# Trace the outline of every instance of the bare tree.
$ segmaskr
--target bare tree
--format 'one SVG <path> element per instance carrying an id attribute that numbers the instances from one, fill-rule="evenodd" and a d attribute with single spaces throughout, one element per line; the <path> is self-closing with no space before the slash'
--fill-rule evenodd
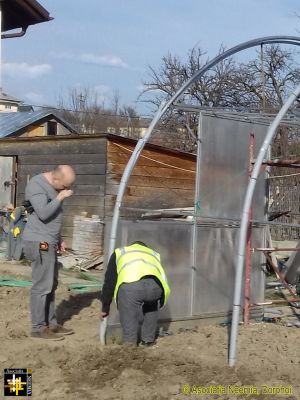
<path id="1" fill-rule="evenodd" d="M 115 89 L 117 90 L 114 90 L 111 103 L 111 109 L 114 114 L 117 115 L 119 111 L 121 99 L 119 90 Z"/>
<path id="2" fill-rule="evenodd" d="M 183 96 L 184 101 L 202 106 L 215 107 L 233 107 L 246 110 L 253 109 L 261 109 L 264 93 L 266 98 L 267 111 L 273 111 L 282 105 L 284 99 L 293 86 L 299 81 L 300 75 L 299 65 L 295 62 L 295 52 L 283 49 L 276 45 L 264 46 L 264 56 L 262 61 L 259 51 L 257 57 L 247 63 L 237 63 L 232 57 L 220 62 L 192 85 Z M 145 93 L 153 92 L 154 94 L 151 98 L 142 100 L 157 105 L 164 99 L 170 98 L 182 84 L 186 81 L 208 61 L 204 57 L 205 53 L 200 48 L 195 48 L 189 51 L 186 63 L 182 61 L 178 57 L 169 54 L 162 59 L 161 65 L 157 70 L 149 66 L 149 80 L 144 83 L 144 89 L 139 97 L 144 98 Z M 223 53 L 225 47 L 221 46 L 219 53 Z M 265 80 L 262 82 L 262 75 Z"/>
<path id="3" fill-rule="evenodd" d="M 144 82 L 144 89 L 139 97 L 142 98 L 145 93 L 154 92 L 154 96 L 143 101 L 158 105 L 164 99 L 169 98 L 196 72 L 208 61 L 204 57 L 205 53 L 199 48 L 194 48 L 188 52 L 187 62 L 181 61 L 179 57 L 169 54 L 163 58 L 161 66 L 156 71 L 153 67 L 149 66 L 150 77 L 148 81 Z M 232 58 L 224 60 L 203 76 L 183 94 L 183 100 L 192 104 L 211 107 L 220 106 L 228 107 L 228 94 L 232 89 L 233 84 L 236 71 L 236 65 Z M 224 47 L 220 47 L 220 53 L 224 51 Z"/>
<path id="4" fill-rule="evenodd" d="M 300 81 L 300 71 L 299 66 L 295 59 L 296 52 L 283 49 L 276 45 L 262 47 L 262 52 L 257 52 L 257 57 L 246 63 L 237 63 L 232 57 L 222 61 L 201 77 L 183 94 L 181 101 L 186 103 L 209 107 L 229 108 L 244 111 L 258 111 L 273 112 L 279 109 L 291 90 Z M 180 87 L 186 81 L 208 61 L 203 51 L 198 48 L 194 48 L 188 52 L 186 61 L 182 61 L 179 57 L 168 54 L 163 58 L 159 68 L 149 67 L 149 79 L 144 84 L 144 89 L 140 95 L 140 99 L 157 107 L 165 99 L 169 99 Z M 165 117 L 165 123 L 169 124 L 171 119 L 176 120 L 179 126 L 187 128 L 183 136 L 183 145 L 185 140 L 190 141 L 190 135 L 195 133 L 197 124 L 197 116 L 190 113 L 188 117 L 183 113 L 169 114 Z M 282 138 L 282 146 L 286 145 L 286 134 L 279 134 Z M 219 49 L 219 54 L 224 52 L 224 46 Z"/>
<path id="5" fill-rule="evenodd" d="M 237 70 L 236 79 L 236 91 L 240 93 L 240 100 L 246 109 L 261 109 L 267 112 L 273 112 L 282 107 L 284 100 L 299 81 L 300 77 L 300 72 L 299 65 L 295 60 L 296 51 L 284 50 L 276 44 L 271 46 L 266 46 L 262 49 L 262 53 L 256 59 L 252 60 L 246 64 L 241 64 Z"/>
<path id="6" fill-rule="evenodd" d="M 135 109 L 131 106 L 125 105 L 121 106 L 121 100 L 119 91 L 115 90 L 110 103 L 110 107 L 106 107 L 103 98 L 101 102 L 96 91 L 88 88 L 74 88 L 69 91 L 68 96 L 64 97 L 60 95 L 58 103 L 62 116 L 76 127 L 81 134 L 106 133 L 112 133 L 135 138 L 139 138 L 139 117 Z"/>
<path id="7" fill-rule="evenodd" d="M 124 105 L 119 111 L 120 116 L 122 117 L 124 122 L 126 119 L 126 133 L 125 131 L 126 136 L 130 137 L 131 138 L 138 139 L 140 135 L 140 119 L 136 111 L 132 106 L 128 106 Z"/>
<path id="8" fill-rule="evenodd" d="M 89 88 L 71 88 L 66 99 L 61 94 L 58 102 L 58 106 L 63 112 L 63 116 L 75 126 L 82 133 L 95 133 L 95 131 L 98 127 L 98 116 L 104 113 L 104 106 L 103 101 L 101 105 L 98 95 L 96 91 Z"/>

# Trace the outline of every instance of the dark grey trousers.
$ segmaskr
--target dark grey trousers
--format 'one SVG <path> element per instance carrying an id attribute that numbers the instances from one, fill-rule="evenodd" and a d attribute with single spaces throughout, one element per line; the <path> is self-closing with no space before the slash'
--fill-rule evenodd
<path id="1" fill-rule="evenodd" d="M 141 332 L 141 339 L 146 342 L 153 342 L 156 336 L 158 316 L 159 302 L 163 292 L 161 287 L 153 278 L 146 278 L 132 283 L 123 283 L 119 288 L 117 301 L 123 335 L 123 343 L 137 343 L 138 337 L 138 330 L 139 320 L 142 312 L 143 316 L 143 320 Z"/>
<path id="2" fill-rule="evenodd" d="M 37 332 L 49 325 L 57 325 L 57 322 L 55 310 L 55 293 L 58 283 L 58 267 L 56 250 L 56 246 L 49 245 L 49 251 L 41 251 L 39 248 L 39 242 L 24 241 L 23 242 L 23 249 L 25 257 L 32 262 L 32 277 L 31 300 L 31 311 L 32 331 Z"/>

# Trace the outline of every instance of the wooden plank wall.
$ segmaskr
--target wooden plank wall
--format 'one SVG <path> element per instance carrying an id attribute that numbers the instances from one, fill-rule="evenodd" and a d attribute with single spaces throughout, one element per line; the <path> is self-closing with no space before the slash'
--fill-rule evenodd
<path id="1" fill-rule="evenodd" d="M 25 188 L 28 178 L 45 171 L 49 170 L 59 164 L 69 164 L 73 166 L 77 175 L 73 196 L 65 200 L 64 205 L 64 210 L 63 229 L 62 234 L 69 246 L 71 246 L 73 230 L 73 217 L 84 211 L 88 212 L 88 216 L 95 214 L 99 215 L 102 220 L 105 216 L 104 211 L 105 178 L 106 168 L 106 137 L 79 137 L 40 138 L 30 139 L 24 138 L 1 140 L 0 155 L 17 156 L 18 164 L 18 170 L 17 175 L 18 179 L 16 205 L 23 204 Z"/>
<path id="2" fill-rule="evenodd" d="M 112 213 L 121 176 L 136 142 L 120 138 L 108 139 L 104 136 L 96 135 L 87 137 L 53 137 L 1 139 L 0 155 L 7 156 L 16 156 L 18 161 L 17 205 L 23 204 L 25 188 L 28 178 L 42 172 L 46 171 L 59 164 L 68 164 L 73 165 L 77 174 L 76 184 L 73 196 L 64 202 L 63 236 L 71 247 L 73 231 L 73 217 L 86 210 L 89 216 L 96 213 L 102 219 L 110 220 Z M 124 207 L 157 208 L 192 207 L 194 203 L 194 197 L 196 162 L 196 157 L 192 155 L 161 149 L 154 146 L 147 146 L 133 171 L 124 199 Z"/>
<path id="3" fill-rule="evenodd" d="M 147 146 L 138 161 L 132 173 L 124 198 L 124 206 L 127 207 L 150 208 L 158 208 L 193 207 L 194 203 L 194 199 L 196 168 L 196 156 L 173 151 L 160 149 L 153 146 Z M 108 138 L 107 149 L 107 166 L 106 185 L 105 208 L 106 217 L 110 217 L 112 214 L 119 183 L 126 164 L 134 148 L 135 144 L 120 140 Z"/>

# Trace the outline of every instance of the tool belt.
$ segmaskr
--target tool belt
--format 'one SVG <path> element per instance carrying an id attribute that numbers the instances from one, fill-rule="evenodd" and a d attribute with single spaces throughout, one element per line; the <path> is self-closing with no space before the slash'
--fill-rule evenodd
<path id="1" fill-rule="evenodd" d="M 27 212 L 27 213 L 31 214 L 33 213 L 34 209 L 32 206 L 31 202 L 29 200 L 25 200 L 22 204 Z"/>

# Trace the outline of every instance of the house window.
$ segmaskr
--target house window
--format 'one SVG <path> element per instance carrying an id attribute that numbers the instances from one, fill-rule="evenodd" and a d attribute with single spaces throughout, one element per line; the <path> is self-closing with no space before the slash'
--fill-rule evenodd
<path id="1" fill-rule="evenodd" d="M 11 109 L 11 105 L 7 105 L 6 103 L 5 108 L 6 109 Z"/>
<path id="2" fill-rule="evenodd" d="M 49 136 L 53 136 L 57 135 L 57 122 L 55 121 L 49 121 L 47 124 L 47 135 Z"/>

